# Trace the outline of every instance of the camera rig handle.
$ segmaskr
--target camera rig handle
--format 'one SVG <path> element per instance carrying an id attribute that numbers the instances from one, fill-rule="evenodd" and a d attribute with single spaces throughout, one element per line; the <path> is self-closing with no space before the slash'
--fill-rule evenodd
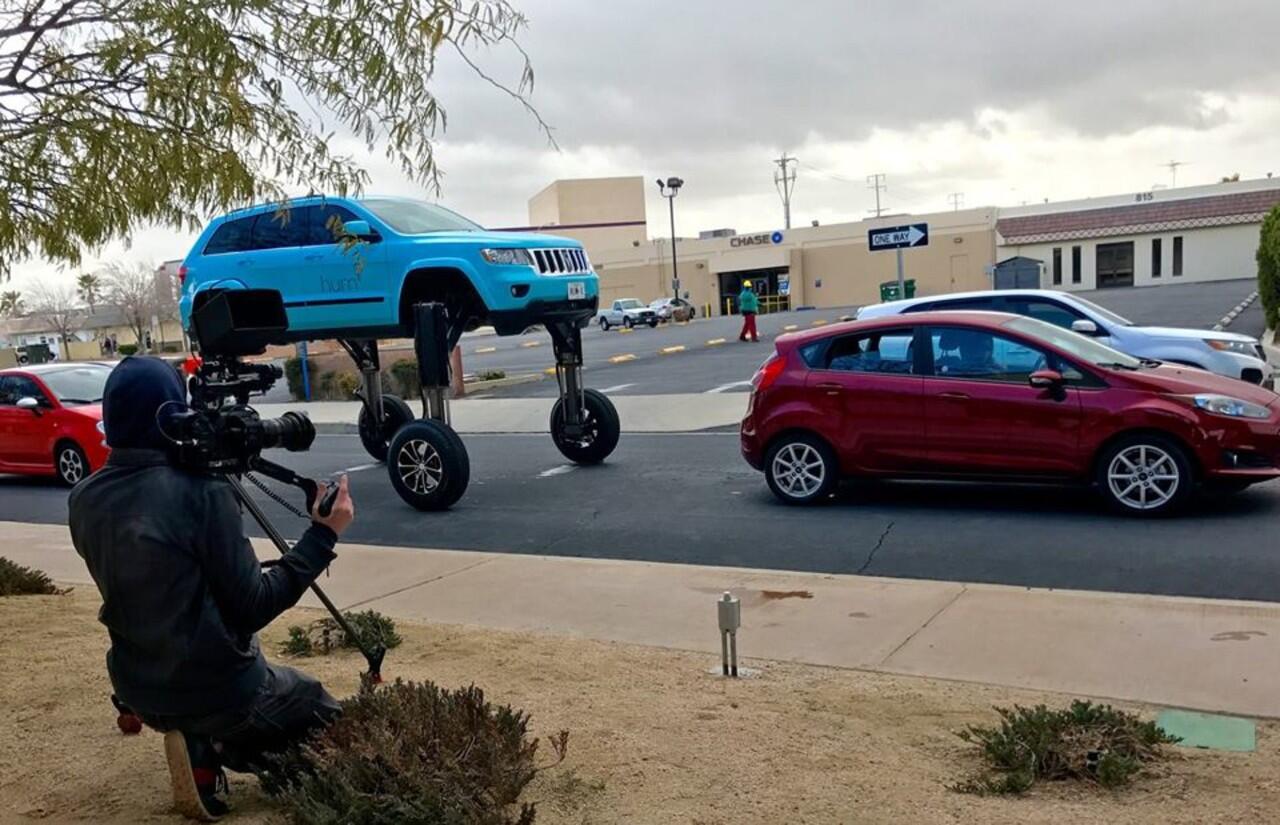
<path id="1" fill-rule="evenodd" d="M 374 684 L 382 683 L 381 666 L 387 649 L 379 643 L 368 644 L 354 629 L 317 583 L 313 582 L 310 587 L 347 637 L 353 640 L 365 659 L 368 667 L 367 678 Z M 263 459 L 259 456 L 250 460 L 249 469 L 280 481 L 301 488 L 307 496 L 308 512 L 312 508 L 318 491 L 318 486 L 315 481 L 303 477 L 288 468 Z M 288 553 L 291 548 L 288 542 L 268 519 L 259 506 L 249 496 L 238 477 L 227 475 L 226 478 L 243 507 L 250 513 L 282 555 Z"/>

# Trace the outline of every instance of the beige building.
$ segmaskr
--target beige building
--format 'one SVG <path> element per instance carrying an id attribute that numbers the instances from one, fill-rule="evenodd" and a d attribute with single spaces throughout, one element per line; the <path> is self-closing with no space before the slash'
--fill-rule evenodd
<path id="1" fill-rule="evenodd" d="M 532 198 L 528 203 L 529 226 L 510 229 L 526 231 L 542 231 L 573 238 L 581 242 L 588 250 L 632 247 L 647 240 L 646 214 L 643 179 L 637 176 L 627 177 L 559 180 L 552 183 Z"/>
<path id="2" fill-rule="evenodd" d="M 994 209 L 984 208 L 922 215 L 898 216 L 834 225 L 730 234 L 677 241 L 677 263 L 681 296 L 716 315 L 731 311 L 744 280 L 751 280 L 769 308 L 856 306 L 879 301 L 881 282 L 896 281 L 896 253 L 868 250 L 868 230 L 905 223 L 929 223 L 930 245 L 904 251 L 905 277 L 915 281 L 918 295 L 988 288 L 995 252 Z M 646 302 L 672 293 L 673 272 L 670 239 L 663 238 L 620 249 L 586 246 L 601 280 L 601 302 L 632 296 Z"/>

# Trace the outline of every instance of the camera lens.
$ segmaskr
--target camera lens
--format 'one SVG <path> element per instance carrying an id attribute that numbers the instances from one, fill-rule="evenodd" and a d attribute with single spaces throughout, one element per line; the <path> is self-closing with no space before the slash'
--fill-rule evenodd
<path id="1" fill-rule="evenodd" d="M 312 444 L 316 434 L 314 426 L 305 414 L 291 411 L 278 418 L 261 420 L 262 448 L 280 447 L 290 451 L 306 451 Z"/>

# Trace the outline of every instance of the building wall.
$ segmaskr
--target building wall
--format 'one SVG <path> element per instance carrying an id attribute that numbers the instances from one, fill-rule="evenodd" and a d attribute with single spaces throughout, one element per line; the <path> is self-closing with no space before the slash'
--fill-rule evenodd
<path id="1" fill-rule="evenodd" d="M 1021 245 L 1003 245 L 999 246 L 1000 260 L 1019 255 L 1044 261 L 1041 288 L 1075 291 L 1096 289 L 1096 247 L 1100 244 L 1134 242 L 1134 286 L 1155 286 L 1171 283 L 1254 278 L 1257 273 L 1255 255 L 1260 233 L 1260 223 L 1188 229 L 1173 231 Z M 1183 267 L 1181 276 L 1173 276 L 1173 238 L 1183 237 Z M 1073 283 L 1071 273 L 1071 248 L 1077 245 L 1081 246 L 1081 283 Z M 1062 249 L 1063 271 L 1062 284 L 1056 285 L 1052 281 L 1053 251 L 1056 247 Z M 1155 237 L 1161 239 L 1161 276 L 1152 276 L 1152 241 Z"/>
<path id="2" fill-rule="evenodd" d="M 529 228 L 571 238 L 581 242 L 591 255 L 595 250 L 634 247 L 645 242 L 647 233 L 643 179 L 638 176 L 625 177 L 557 180 L 530 199 L 528 206 Z"/>

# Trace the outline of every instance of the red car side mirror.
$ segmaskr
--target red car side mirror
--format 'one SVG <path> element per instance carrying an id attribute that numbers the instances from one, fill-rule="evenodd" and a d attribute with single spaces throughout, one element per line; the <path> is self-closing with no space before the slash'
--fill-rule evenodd
<path id="1" fill-rule="evenodd" d="M 1052 370 L 1037 370 L 1029 375 L 1029 381 L 1030 386 L 1037 389 L 1048 390 L 1059 388 L 1063 385 L 1064 379 L 1060 372 Z"/>

